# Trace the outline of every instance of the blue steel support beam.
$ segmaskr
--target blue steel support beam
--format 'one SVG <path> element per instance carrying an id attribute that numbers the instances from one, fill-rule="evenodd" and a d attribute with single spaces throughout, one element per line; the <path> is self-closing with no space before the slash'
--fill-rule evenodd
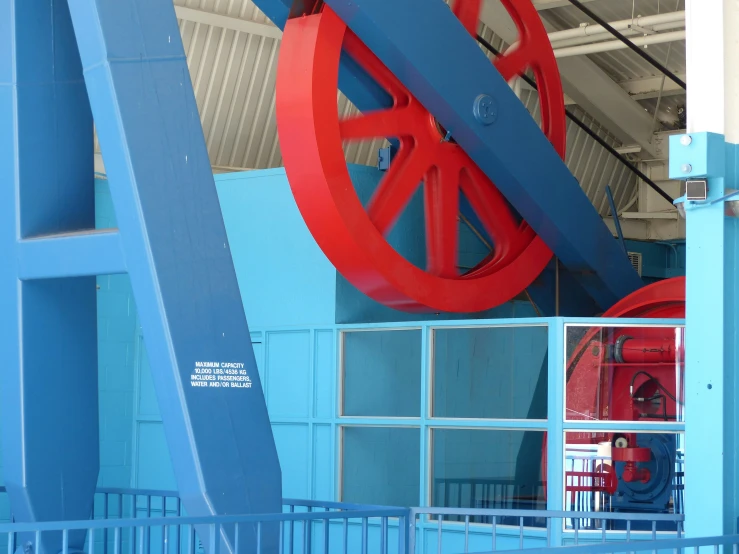
<path id="1" fill-rule="evenodd" d="M 739 405 L 739 380 L 737 376 L 739 357 L 737 338 L 739 331 L 739 298 L 736 279 L 739 266 L 739 218 L 726 216 L 727 205 L 722 198 L 739 187 L 739 144 L 729 144 L 723 135 L 712 133 L 690 133 L 688 142 L 683 135 L 670 137 L 670 179 L 708 179 L 708 199 L 702 202 L 686 201 L 683 197 L 686 217 L 687 246 L 686 251 L 686 370 L 685 374 L 686 410 L 686 470 L 685 491 L 686 533 L 692 537 L 736 533 L 739 514 Z"/>
<path id="2" fill-rule="evenodd" d="M 424 0 L 325 0 L 383 62 L 437 118 L 543 239 L 604 310 L 643 284 L 587 197 L 521 102 L 444 3 Z M 476 119 L 472 108 L 480 95 L 489 95 L 497 110 L 497 118 L 493 124 L 484 124 Z"/>
<path id="3" fill-rule="evenodd" d="M 105 275 L 127 273 L 118 229 L 105 229 L 36 237 L 19 241 L 16 246 L 18 274 L 20 280 L 45 279 L 61 277 Z"/>
<path id="4" fill-rule="evenodd" d="M 178 487 L 187 512 L 194 516 L 213 514 L 272 513 L 281 511 L 281 472 L 222 216 L 172 0 L 68 0 L 84 69 L 85 78 L 108 175 L 121 241 L 151 365 L 153 378 Z M 277 524 L 261 526 L 262 552 L 275 552 L 279 540 Z M 243 525 L 239 530 L 240 552 L 256 551 L 256 527 Z M 234 529 L 226 529 L 220 536 L 220 552 L 234 550 Z M 207 526 L 198 530 L 203 544 L 210 549 L 218 542 Z"/>
<path id="5" fill-rule="evenodd" d="M 67 3 L 53 0 L 0 0 L 0 251 L 3 257 L 0 263 L 0 366 L 4 484 L 7 488 L 15 521 L 25 522 L 89 518 L 99 470 L 96 295 L 95 276 L 73 278 L 62 267 L 54 272 L 57 279 L 21 281 L 23 261 L 15 254 L 30 237 L 94 229 L 93 124 Z M 32 535 L 17 537 L 21 553 L 29 541 L 34 553 L 56 554 L 62 547 L 62 532 L 42 534 L 38 545 Z M 69 550 L 82 552 L 86 534 L 75 532 L 69 534 Z"/>

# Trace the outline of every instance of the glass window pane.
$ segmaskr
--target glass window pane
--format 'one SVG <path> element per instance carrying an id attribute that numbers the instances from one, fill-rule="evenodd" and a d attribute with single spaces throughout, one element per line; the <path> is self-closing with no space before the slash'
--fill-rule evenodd
<path id="1" fill-rule="evenodd" d="M 421 330 L 394 330 L 384 331 L 343 332 L 343 355 L 344 387 L 342 416 L 420 417 L 421 383 Z"/>
<path id="2" fill-rule="evenodd" d="M 451 418 L 532 419 L 547 419 L 547 368 L 548 332 L 545 326 L 527 327 L 490 327 L 435 329 L 433 337 L 434 351 L 433 400 L 432 417 Z"/>
<path id="3" fill-rule="evenodd" d="M 449 429 L 433 429 L 432 490 L 432 506 L 441 507 L 491 509 L 546 509 L 546 499 L 542 473 L 544 431 Z M 479 518 L 474 521 L 485 522 Z"/>
<path id="4" fill-rule="evenodd" d="M 643 514 L 684 514 L 684 436 L 679 433 L 651 433 L 603 432 L 566 432 L 565 437 L 565 510 L 572 511 L 639 512 Z M 642 521 L 632 521 L 632 530 L 651 530 L 652 523 L 646 515 Z M 676 530 L 678 524 L 670 521 L 657 523 L 657 530 Z M 594 528 L 600 529 L 600 521 L 580 520 L 581 529 Z M 625 529 L 626 522 L 607 521 L 607 529 Z M 568 525 L 572 525 L 572 520 L 568 520 Z"/>
<path id="5" fill-rule="evenodd" d="M 567 360 L 566 385 L 566 419 L 573 420 L 649 421 L 684 421 L 684 327 L 592 327 L 568 325 L 565 330 Z"/>
<path id="6" fill-rule="evenodd" d="M 357 427 L 347 426 L 342 428 L 343 445 L 342 456 L 342 501 L 353 503 L 408 507 L 420 505 L 420 428 L 374 427 Z"/>

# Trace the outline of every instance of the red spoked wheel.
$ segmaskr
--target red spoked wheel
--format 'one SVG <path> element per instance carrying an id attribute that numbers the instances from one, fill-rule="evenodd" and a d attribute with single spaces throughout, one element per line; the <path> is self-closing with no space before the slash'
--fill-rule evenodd
<path id="1" fill-rule="evenodd" d="M 614 305 L 601 316 L 604 318 L 685 319 L 686 287 L 686 277 L 677 277 L 656 282 L 639 289 Z M 575 371 L 578 360 L 589 347 L 590 343 L 598 334 L 602 328 L 594 326 L 580 341 L 568 359 L 566 377 L 567 408 L 577 412 L 584 413 L 590 406 L 588 399 L 582 400 L 581 406 L 578 391 L 592 390 L 592 386 L 586 381 L 587 375 Z M 546 482 L 547 470 L 547 434 L 543 438 L 542 458 L 542 480 Z M 608 437 L 608 433 L 594 439 L 594 443 Z M 571 404 L 571 399 L 576 399 Z M 670 328 L 664 328 L 667 332 Z"/>
<path id="2" fill-rule="evenodd" d="M 289 20 L 284 31 L 277 76 L 277 122 L 286 173 L 299 209 L 314 238 L 338 271 L 363 293 L 387 306 L 408 311 L 478 312 L 502 304 L 522 292 L 543 270 L 553 254 L 535 232 L 514 212 L 496 187 L 452 139 L 435 119 L 327 6 L 318 14 Z M 531 68 L 538 79 L 543 130 L 561 156 L 565 156 L 566 130 L 563 97 L 556 62 L 543 25 L 530 0 L 501 0 L 519 28 L 519 47 L 496 60 L 495 65 L 507 81 Z M 395 139 L 400 147 L 367 205 L 363 206 L 353 187 L 344 156 L 343 142 L 377 138 Z M 340 55 L 345 52 L 392 97 L 392 107 L 341 120 L 336 103 Z M 421 269 L 399 254 L 387 240 L 387 236 L 423 182 L 426 244 L 426 268 Z M 465 274 L 458 269 L 460 192 L 466 197 L 494 244 L 489 255 Z M 467 29 L 476 35 L 481 0 L 458 0 L 452 8 Z"/>

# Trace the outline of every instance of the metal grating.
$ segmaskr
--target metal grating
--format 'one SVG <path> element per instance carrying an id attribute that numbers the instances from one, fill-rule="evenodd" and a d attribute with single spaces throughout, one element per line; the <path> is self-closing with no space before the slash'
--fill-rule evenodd
<path id="1" fill-rule="evenodd" d="M 642 263 L 643 257 L 642 253 L 636 252 L 627 252 L 629 260 L 633 267 L 637 272 L 640 277 L 642 276 Z"/>

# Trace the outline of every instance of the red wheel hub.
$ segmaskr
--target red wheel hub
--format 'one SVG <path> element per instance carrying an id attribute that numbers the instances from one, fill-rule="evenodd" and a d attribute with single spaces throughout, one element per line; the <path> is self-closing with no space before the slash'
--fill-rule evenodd
<path id="1" fill-rule="evenodd" d="M 318 14 L 289 20 L 285 26 L 277 76 L 277 122 L 286 172 L 299 209 L 314 238 L 338 271 L 363 293 L 390 307 L 410 311 L 478 312 L 504 303 L 523 291 L 542 271 L 553 255 L 546 245 L 510 207 L 501 193 L 455 142 L 444 140 L 446 132 L 435 119 L 327 6 Z M 496 67 L 507 81 L 531 68 L 537 77 L 541 101 L 542 128 L 559 154 L 564 157 L 566 137 L 563 97 L 557 67 L 543 24 L 530 0 L 502 0 L 518 27 L 520 36 L 517 49 L 495 60 Z M 397 139 L 399 151 L 365 207 L 355 192 L 345 160 L 343 142 L 378 138 Z M 392 97 L 392 107 L 341 119 L 336 102 L 340 56 L 344 51 Z M 385 239 L 422 183 L 424 198 L 426 249 L 426 267 L 422 270 L 398 253 Z M 490 254 L 475 267 L 463 274 L 458 268 L 459 246 L 459 193 L 467 199 L 495 245 Z M 470 33 L 476 34 L 481 0 L 458 0 L 452 8 Z"/>

